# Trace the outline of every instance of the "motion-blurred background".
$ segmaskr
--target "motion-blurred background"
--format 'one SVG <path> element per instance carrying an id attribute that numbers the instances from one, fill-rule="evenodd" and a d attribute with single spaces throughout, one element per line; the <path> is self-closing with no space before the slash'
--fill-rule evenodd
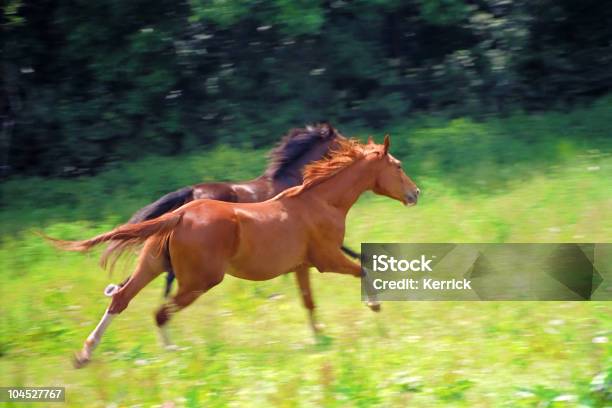
<path id="1" fill-rule="evenodd" d="M 612 85 L 612 8 L 596 0 L 528 1 L 493 0 L 259 1 L 119 1 L 7 0 L 2 11 L 2 88 L 0 111 L 4 117 L 2 169 L 10 174 L 56 175 L 99 171 L 105 164 L 134 159 L 146 154 L 176 155 L 216 142 L 248 147 L 268 146 L 289 128 L 325 118 L 344 128 L 388 130 L 392 124 L 407 124 L 417 116 L 470 117 L 478 121 L 491 115 L 506 116 L 518 112 L 537 112 L 553 110 L 569 111 L 608 94 Z M 538 134 L 514 132 L 511 136 L 523 139 L 537 139 Z M 585 139 L 601 135 L 582 135 Z"/>
<path id="2" fill-rule="evenodd" d="M 327 119 L 344 134 L 358 137 L 392 135 L 391 149 L 424 192 L 418 206 L 407 210 L 390 201 L 367 194 L 348 216 L 347 243 L 356 248 L 360 242 L 609 242 L 612 238 L 612 136 L 612 7 L 603 0 L 500 0 L 244 1 L 240 0 L 126 1 L 6 0 L 0 4 L 1 65 L 0 70 L 0 385 L 66 385 L 69 406 L 272 406 L 610 406 L 612 382 L 612 308 L 606 303 L 427 303 L 386 303 L 380 315 L 373 315 L 359 302 L 359 283 L 342 276 L 315 276 L 314 292 L 327 336 L 313 343 L 291 278 L 256 284 L 230 278 L 173 321 L 176 341 L 187 349 L 169 355 L 157 346 L 151 312 L 161 300 L 161 282 L 146 289 L 108 331 L 93 366 L 77 373 L 70 368 L 69 351 L 78 348 L 107 305 L 100 293 L 110 278 L 96 266 L 96 257 L 56 252 L 31 232 L 35 228 L 63 238 L 84 238 L 126 221 L 134 211 L 176 188 L 204 181 L 247 179 L 259 175 L 265 166 L 265 152 L 291 128 Z"/>

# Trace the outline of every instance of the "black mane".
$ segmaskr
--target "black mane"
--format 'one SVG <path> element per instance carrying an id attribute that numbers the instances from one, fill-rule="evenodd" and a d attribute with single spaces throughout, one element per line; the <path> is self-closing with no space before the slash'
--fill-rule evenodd
<path id="1" fill-rule="evenodd" d="M 269 154 L 269 164 L 265 172 L 265 176 L 276 178 L 280 176 L 292 166 L 294 162 L 311 149 L 317 144 L 331 140 L 340 135 L 328 122 L 302 128 L 295 128 L 291 130 L 283 137 L 279 143 Z"/>

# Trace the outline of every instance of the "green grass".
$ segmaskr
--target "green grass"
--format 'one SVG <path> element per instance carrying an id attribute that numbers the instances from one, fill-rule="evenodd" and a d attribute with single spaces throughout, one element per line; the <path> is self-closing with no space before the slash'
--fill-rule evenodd
<path id="1" fill-rule="evenodd" d="M 314 274 L 314 291 L 326 337 L 317 344 L 312 338 L 291 276 L 260 283 L 242 281 L 230 277 L 191 307 L 177 315 L 171 324 L 173 337 L 184 350 L 168 353 L 159 347 L 151 313 L 160 302 L 162 279 L 148 286 L 112 325 L 89 367 L 78 372 L 70 367 L 70 353 L 80 347 L 108 304 L 101 291 L 108 282 L 123 278 L 121 272 L 111 279 L 96 266 L 97 257 L 58 252 L 24 230 L 15 238 L 6 237 L 0 253 L 3 263 L 0 344 L 2 383 L 13 385 L 66 385 L 69 406 L 154 405 L 173 400 L 178 406 L 225 406 L 230 403 L 240 406 L 444 406 L 545 406 L 560 395 L 571 395 L 589 406 L 601 406 L 601 394 L 591 393 L 591 379 L 612 366 L 610 343 L 593 343 L 595 337 L 612 337 L 612 307 L 604 302 L 582 303 L 548 302 L 419 302 L 385 303 L 381 314 L 373 314 L 360 303 L 359 281 L 343 276 Z M 506 191 L 487 195 L 470 195 L 436 178 L 420 177 L 418 181 L 424 192 L 421 203 L 410 210 L 388 199 L 367 194 L 350 212 L 346 242 L 355 247 L 362 241 L 433 242 L 500 242 L 609 241 L 612 230 L 612 184 L 609 175 L 612 159 L 598 158 L 599 171 L 588 171 L 592 163 L 578 161 L 511 185 Z M 85 237 L 110 227 L 111 219 L 105 223 L 55 223 L 44 229 L 48 234 L 65 237 Z"/>
<path id="2" fill-rule="evenodd" d="M 247 282 L 230 277 L 172 320 L 171 333 L 182 351 L 166 352 L 159 345 L 151 312 L 161 303 L 162 279 L 158 279 L 137 296 L 126 311 L 112 323 L 90 366 L 80 371 L 71 368 L 71 353 L 78 349 L 109 303 L 101 291 L 110 282 L 117 282 L 130 272 L 128 267 L 111 278 L 97 266 L 97 253 L 86 255 L 58 252 L 32 233 L 35 228 L 61 238 L 83 238 L 108 229 L 127 218 L 132 211 L 169 190 L 199 180 L 246 178 L 259 174 L 265 160 L 263 153 L 222 148 L 177 159 L 149 158 L 105 172 L 95 177 L 70 180 L 14 179 L 2 184 L 3 201 L 0 252 L 0 385 L 66 385 L 68 406 L 159 406 L 166 401 L 184 407 L 214 406 L 304 406 L 430 406 L 501 407 L 609 406 L 612 377 L 612 305 L 605 302 L 388 302 L 380 314 L 371 313 L 360 301 L 359 281 L 345 276 L 313 273 L 314 294 L 325 335 L 314 341 L 291 275 L 266 282 Z M 420 158 L 403 150 L 407 145 L 400 141 L 396 145 L 408 171 L 424 192 L 418 206 L 408 209 L 386 198 L 366 194 L 349 213 L 346 243 L 357 249 L 360 242 L 611 242 L 612 232 L 612 159 L 605 148 L 592 147 L 562 136 L 547 141 L 553 152 L 541 159 L 539 150 L 508 153 L 504 163 L 503 136 L 492 137 L 482 160 L 472 157 L 447 163 L 443 158 L 452 156 L 439 141 L 435 152 Z M 484 138 L 499 122 L 475 123 L 459 121 L 446 126 L 454 130 L 455 146 L 469 145 L 474 130 Z M 428 137 L 415 135 L 415 143 L 427 143 Z M 433 137 L 444 130 L 430 126 Z M 510 130 L 513 119 L 507 119 L 503 127 Z"/>

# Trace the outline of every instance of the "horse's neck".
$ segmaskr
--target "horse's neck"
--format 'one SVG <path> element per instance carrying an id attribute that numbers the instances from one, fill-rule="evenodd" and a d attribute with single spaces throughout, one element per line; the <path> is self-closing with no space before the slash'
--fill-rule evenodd
<path id="1" fill-rule="evenodd" d="M 314 195 L 318 198 L 339 209 L 346 214 L 354 204 L 362 193 L 373 188 L 374 182 L 374 176 L 371 171 L 368 171 L 367 164 L 362 160 L 342 170 L 337 174 L 327 179 L 312 187 L 305 193 Z"/>

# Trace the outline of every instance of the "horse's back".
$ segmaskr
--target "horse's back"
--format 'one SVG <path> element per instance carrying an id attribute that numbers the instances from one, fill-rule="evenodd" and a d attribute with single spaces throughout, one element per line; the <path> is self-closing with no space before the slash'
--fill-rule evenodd
<path id="1" fill-rule="evenodd" d="M 237 196 L 230 183 L 218 182 L 210 182 L 208 183 L 202 183 L 193 186 L 193 196 L 195 200 L 205 199 L 222 201 L 227 202 L 235 202 L 239 201 Z"/>

